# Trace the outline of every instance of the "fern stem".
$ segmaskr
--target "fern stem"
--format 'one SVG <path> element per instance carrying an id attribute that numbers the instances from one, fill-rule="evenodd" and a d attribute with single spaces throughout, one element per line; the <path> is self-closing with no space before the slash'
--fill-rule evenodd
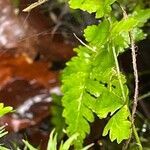
<path id="1" fill-rule="evenodd" d="M 138 77 L 138 72 L 137 65 L 136 54 L 135 43 L 134 38 L 132 32 L 133 31 L 129 31 L 128 35 L 129 33 L 129 35 L 131 47 L 132 55 L 133 72 L 134 73 L 135 83 L 134 98 L 133 102 L 132 113 L 131 118 L 132 124 L 134 124 L 134 120 L 137 107 L 138 101 L 139 86 L 138 83 L 139 82 Z M 124 8 L 120 5 L 121 10 L 122 8 L 124 18 L 127 19 L 128 17 L 128 16 Z"/>
<path id="2" fill-rule="evenodd" d="M 74 32 L 73 34 L 78 41 L 84 46 L 93 52 L 96 52 L 96 48 L 95 50 L 96 47 L 91 47 L 83 42 Z"/>
<path id="3" fill-rule="evenodd" d="M 120 89 L 121 87 L 122 94 L 124 101 L 126 101 L 125 94 L 123 87 L 122 80 L 121 82 L 120 70 L 118 61 L 117 56 L 114 45 L 112 48 L 115 61 L 116 68 L 117 70 L 118 78 L 120 85 Z M 133 122 L 132 121 L 132 125 L 133 133 L 134 135 L 137 143 L 139 147 L 139 150 L 142 150 L 142 145 L 139 138 L 138 134 L 136 130 L 136 128 Z M 127 141 L 127 144 L 126 144 L 124 149 L 128 149 L 127 148 L 130 142 L 131 138 Z M 131 120 L 132 120 L 132 116 L 130 115 Z"/>
<path id="4" fill-rule="evenodd" d="M 123 87 L 123 84 L 121 80 L 120 71 L 119 65 L 116 52 L 115 49 L 115 48 L 116 47 L 112 46 L 113 53 L 115 61 L 116 68 L 117 70 L 118 78 L 121 90 L 124 102 L 127 102 L 125 94 Z"/>
<path id="5" fill-rule="evenodd" d="M 138 72 L 137 67 L 136 52 L 134 38 L 131 30 L 129 33 L 130 43 L 131 43 L 132 59 L 133 69 L 135 81 L 134 99 L 133 101 L 132 114 L 130 114 L 130 119 L 132 123 L 132 130 L 134 131 L 132 131 L 135 137 L 136 141 L 139 146 L 139 150 L 142 150 L 142 145 L 140 141 L 140 139 L 136 130 L 135 124 L 134 123 L 135 115 L 137 107 L 138 101 L 138 92 L 139 94 L 138 87 L 139 89 L 138 81 L 139 83 L 138 78 Z M 119 4 L 120 8 L 122 9 L 124 18 L 127 19 L 128 17 L 128 16 L 125 10 L 120 4 L 119 2 Z M 132 138 L 128 139 L 125 146 L 126 148 L 127 149 L 131 139 Z"/>
<path id="6" fill-rule="evenodd" d="M 132 131 L 131 131 L 131 136 L 132 136 L 132 132 L 134 135 L 136 142 L 137 143 L 139 150 L 142 150 L 143 148 L 142 148 L 142 145 L 135 126 L 135 124 L 132 124 Z M 128 149 L 128 147 L 131 140 L 131 137 L 125 143 L 123 147 L 122 150 L 127 150 Z M 131 120 L 131 112 L 130 112 L 129 118 Z M 130 111 L 130 110 L 129 110 Z"/>
<path id="7" fill-rule="evenodd" d="M 131 43 L 132 57 L 133 68 L 134 72 L 135 82 L 135 87 L 134 96 L 134 100 L 132 109 L 132 113 L 131 120 L 132 118 L 132 123 L 134 123 L 134 120 L 137 107 L 138 99 L 138 92 L 139 94 L 138 89 L 138 81 L 139 83 L 138 78 L 137 64 L 136 61 L 136 52 L 135 48 L 134 39 L 132 33 L 133 32 L 129 32 L 130 41 Z"/>
<path id="8" fill-rule="evenodd" d="M 132 125 L 133 132 L 137 143 L 139 147 L 139 150 L 142 150 L 142 145 L 140 141 L 140 139 L 136 130 L 136 128 L 134 122 L 135 115 L 137 107 L 138 101 L 138 92 L 139 94 L 138 90 L 138 86 L 139 88 L 138 83 L 138 73 L 136 59 L 136 52 L 135 47 L 134 38 L 131 31 L 129 32 L 130 44 L 131 42 L 132 57 L 133 68 L 135 80 L 135 86 L 134 97 L 132 111 L 131 117 Z"/>
<path id="9" fill-rule="evenodd" d="M 136 129 L 135 125 L 133 123 L 133 127 L 131 128 L 133 128 L 133 132 L 137 143 L 139 147 L 139 150 L 142 150 L 143 149 L 142 146 L 141 142 Z"/>

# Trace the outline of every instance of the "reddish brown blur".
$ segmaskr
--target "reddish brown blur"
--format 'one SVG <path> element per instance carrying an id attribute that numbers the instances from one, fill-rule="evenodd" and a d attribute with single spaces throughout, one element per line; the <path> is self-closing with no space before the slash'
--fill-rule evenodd
<path id="1" fill-rule="evenodd" d="M 46 144 L 46 139 L 48 139 L 48 133 L 41 132 L 39 126 L 43 120 L 50 116 L 50 108 L 52 99 L 49 91 L 54 88 L 59 86 L 59 69 L 61 68 L 57 68 L 58 71 L 53 71 L 54 65 L 58 62 L 63 64 L 74 55 L 72 50 L 73 46 L 65 40 L 61 34 L 51 35 L 51 31 L 53 27 L 53 23 L 49 23 L 50 21 L 42 14 L 38 8 L 34 9 L 30 14 L 21 12 L 21 10 L 27 6 L 29 1 L 27 0 L 21 0 L 20 11 L 19 16 L 15 14 L 15 10 L 12 6 L 9 0 L 0 0 L 0 67 L 0 102 L 2 102 L 6 105 L 12 106 L 16 111 L 13 113 L 9 114 L 4 117 L 0 118 L 0 125 L 7 124 L 7 130 L 11 131 L 16 132 L 22 131 L 26 129 L 30 130 L 29 139 L 35 144 L 39 144 L 39 141 L 44 138 L 45 139 L 41 144 L 45 146 Z M 36 135 L 41 135 L 38 138 L 32 137 Z"/>

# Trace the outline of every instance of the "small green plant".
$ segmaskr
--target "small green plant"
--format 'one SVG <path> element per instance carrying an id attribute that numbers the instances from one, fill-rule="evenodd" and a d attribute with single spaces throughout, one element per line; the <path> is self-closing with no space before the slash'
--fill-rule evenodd
<path id="1" fill-rule="evenodd" d="M 7 114 L 8 113 L 12 112 L 13 108 L 9 106 L 6 107 L 5 108 L 3 103 L 0 103 L 0 117 L 1 117 Z M 4 136 L 9 132 L 5 131 L 5 126 L 1 126 L 3 127 L 0 127 L 0 138 Z"/>
<path id="2" fill-rule="evenodd" d="M 2 103 L 0 103 L 0 117 L 1 117 L 8 113 L 12 112 L 13 108 L 9 106 L 5 107 L 4 108 L 4 104 Z M 5 126 L 1 126 L 3 127 L 0 127 L 0 138 L 1 138 L 7 134 L 9 132 L 5 131 Z M 0 150 L 8 150 L 8 149 L 2 146 L 2 143 L 0 146 Z"/>
<path id="3" fill-rule="evenodd" d="M 73 57 L 67 64 L 67 67 L 64 69 L 62 77 L 62 91 L 64 95 L 62 99 L 62 103 L 64 107 L 63 115 L 68 126 L 66 130 L 69 137 L 77 133 L 79 134 L 76 141 L 74 143 L 75 149 L 79 150 L 82 148 L 83 142 L 86 137 L 90 132 L 90 123 L 94 121 L 94 113 L 101 119 L 109 116 L 110 118 L 103 131 L 103 136 L 109 135 L 111 141 L 117 140 L 117 143 L 120 143 L 124 140 L 130 139 L 133 132 L 140 149 L 142 148 L 134 123 L 134 118 L 137 106 L 138 88 L 138 79 L 136 62 L 135 43 L 145 38 L 145 35 L 141 28 L 150 17 L 150 9 L 144 9 L 138 8 L 127 15 L 124 9 L 118 1 L 114 0 L 70 0 L 69 3 L 71 8 L 84 10 L 90 13 L 95 13 L 96 18 L 99 19 L 100 24 L 88 26 L 84 31 L 84 35 L 86 42 L 86 44 L 79 39 L 83 46 L 74 49 L 78 56 Z M 122 72 L 120 72 L 119 64 L 117 58 L 123 52 L 131 46 L 132 51 L 133 65 L 135 77 L 135 88 L 134 103 L 131 111 L 129 105 L 129 91 L 126 82 L 126 78 Z M 112 7 L 114 3 L 119 7 L 122 13 L 122 19 L 118 18 L 113 14 Z"/>
<path id="4" fill-rule="evenodd" d="M 10 112 L 14 109 L 13 108 L 9 106 L 5 107 L 4 108 L 4 104 L 2 103 L 0 103 L 0 117 L 1 117 Z"/>
<path id="5" fill-rule="evenodd" d="M 3 127 L 0 127 L 0 138 L 1 138 L 7 134 L 9 132 L 5 131 L 5 126 L 1 126 Z"/>
<path id="6" fill-rule="evenodd" d="M 63 143 L 63 140 L 61 143 L 58 149 L 57 134 L 54 133 L 55 130 L 53 130 L 50 135 L 49 142 L 48 140 L 47 150 L 69 150 L 69 149 L 71 146 L 74 140 L 76 140 L 79 135 L 77 133 L 73 135 Z M 29 150 L 39 150 L 36 148 L 34 148 L 31 144 L 30 145 L 28 141 L 23 140 L 23 141 L 27 148 L 29 148 Z M 93 144 L 91 144 L 87 146 L 80 150 L 88 150 L 89 148 L 93 146 Z"/>

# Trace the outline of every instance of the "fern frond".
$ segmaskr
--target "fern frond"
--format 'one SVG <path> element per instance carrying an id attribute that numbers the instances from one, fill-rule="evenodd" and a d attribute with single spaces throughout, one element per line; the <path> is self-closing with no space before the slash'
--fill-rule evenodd
<path id="1" fill-rule="evenodd" d="M 84 96 L 86 93 L 85 88 L 86 90 L 86 83 L 90 74 L 91 60 L 90 62 L 91 55 L 90 57 L 89 50 L 85 47 L 79 47 L 78 51 L 77 49 L 75 50 L 79 52 L 78 53 L 78 57 L 74 57 L 71 62 L 70 61 L 67 65 L 68 67 L 64 70 L 63 79 L 62 81 L 64 85 L 62 88 L 63 93 L 65 94 L 62 100 L 63 106 L 68 109 L 64 109 L 63 115 L 66 119 L 66 123 L 70 125 L 69 126 L 67 130 L 69 135 L 72 135 L 76 133 L 79 133 L 78 142 L 76 142 L 82 144 L 84 137 L 85 139 L 86 133 L 89 133 L 90 129 L 88 121 L 91 122 L 95 119 L 94 118 L 92 111 L 86 106 L 86 99 L 85 101 Z"/>
<path id="2" fill-rule="evenodd" d="M 132 15 L 126 19 L 126 17 L 119 21 L 105 18 L 99 25 L 95 25 L 87 27 L 84 32 L 85 39 L 89 42 L 89 47 L 94 47 L 93 51 L 87 47 L 79 46 L 80 47 L 74 50 L 77 52 L 77 56 L 73 57 L 70 62 L 67 63 L 67 66 L 64 70 L 62 78 L 62 91 L 64 95 L 62 99 L 62 103 L 64 107 L 63 116 L 65 117 L 67 125 L 67 134 L 70 136 L 77 133 L 80 134 L 75 142 L 75 146 L 77 150 L 82 148 L 83 141 L 86 136 L 90 131 L 90 127 L 89 123 L 93 122 L 94 118 L 93 113 L 94 113 L 100 118 L 105 118 L 109 115 L 112 117 L 107 124 L 103 135 L 110 134 L 110 139 L 113 141 L 115 138 L 119 143 L 123 140 L 129 138 L 130 134 L 130 130 L 131 124 L 128 120 L 129 116 L 129 113 L 125 113 L 128 103 L 129 96 L 128 95 L 128 91 L 125 76 L 118 70 L 120 65 L 116 64 L 117 56 L 124 51 L 129 47 L 130 43 L 128 32 L 132 30 L 136 41 L 144 38 L 144 34 L 138 27 L 148 19 L 148 15 L 145 15 L 139 19 L 141 14 L 144 12 L 142 11 L 135 15 Z M 98 14 L 99 5 L 95 6 L 94 0 L 88 1 L 89 0 L 82 1 L 70 0 L 70 4 L 72 8 L 81 8 L 82 10 L 86 10 L 90 12 L 95 12 Z M 122 129 L 116 128 L 117 124 L 110 128 L 110 124 L 113 124 L 117 117 L 120 122 L 122 121 Z M 121 129 L 126 131 L 126 133 L 119 136 L 119 133 Z M 89 6 L 92 2 L 94 7 L 89 10 Z M 108 9 L 114 1 L 112 0 L 108 5 Z M 119 116 L 123 114 L 123 118 Z M 102 2 L 105 3 L 106 1 Z"/>

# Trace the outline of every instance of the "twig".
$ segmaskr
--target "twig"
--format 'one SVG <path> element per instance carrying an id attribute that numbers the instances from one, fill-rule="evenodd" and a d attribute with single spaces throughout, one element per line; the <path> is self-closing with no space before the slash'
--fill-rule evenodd
<path id="1" fill-rule="evenodd" d="M 132 124 L 134 124 L 134 120 L 137 107 L 138 100 L 138 96 L 139 92 L 138 91 L 139 87 L 138 82 L 139 84 L 138 73 L 137 65 L 136 54 L 136 48 L 133 35 L 131 30 L 130 32 L 129 30 L 129 35 L 131 46 L 132 56 L 133 72 L 134 72 L 135 84 L 134 97 L 133 102 L 132 113 L 131 118 Z M 124 18 L 127 19 L 128 17 L 126 12 L 122 6 L 120 6 L 123 12 Z"/>
<path id="2" fill-rule="evenodd" d="M 38 1 L 33 3 L 29 6 L 27 8 L 23 9 L 23 12 L 29 12 L 36 7 L 43 4 L 44 3 L 48 1 L 49 0 L 38 0 Z"/>
<path id="3" fill-rule="evenodd" d="M 129 31 L 129 35 L 131 46 L 132 56 L 133 72 L 134 72 L 135 84 L 134 96 L 132 109 L 132 113 L 130 117 L 132 123 L 132 127 L 133 131 L 136 141 L 139 146 L 139 150 L 142 150 L 142 146 L 137 132 L 136 129 L 135 125 L 134 124 L 135 117 L 138 101 L 139 87 L 138 82 L 139 84 L 138 75 L 137 63 L 136 56 L 136 49 L 134 39 L 132 32 L 133 31 Z M 129 144 L 131 140 L 131 136 L 127 141 L 124 147 L 123 148 L 124 150 L 127 149 Z M 123 12 L 124 18 L 127 19 L 128 17 L 126 12 L 122 6 L 120 6 Z"/>
<path id="4" fill-rule="evenodd" d="M 130 30 L 129 35 L 131 43 L 132 57 L 133 68 L 134 72 L 135 82 L 135 86 L 134 97 L 132 110 L 132 114 L 131 118 L 132 120 L 132 124 L 134 124 L 134 120 L 137 107 L 138 99 L 138 92 L 139 94 L 138 89 L 138 81 L 139 83 L 138 78 L 138 74 L 137 65 L 136 56 L 136 52 L 135 47 L 134 38 L 131 31 Z"/>
<path id="5" fill-rule="evenodd" d="M 91 47 L 85 43 L 74 33 L 73 34 L 78 41 L 84 46 L 90 50 L 94 52 L 97 50 L 95 48 L 97 47 Z"/>

